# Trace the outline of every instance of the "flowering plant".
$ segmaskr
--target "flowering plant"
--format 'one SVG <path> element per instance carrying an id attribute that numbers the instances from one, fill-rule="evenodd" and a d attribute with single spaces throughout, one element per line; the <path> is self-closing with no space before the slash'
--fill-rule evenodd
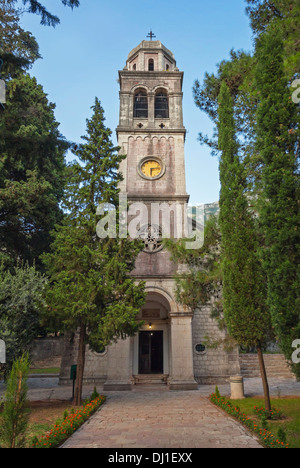
<path id="1" fill-rule="evenodd" d="M 242 413 L 239 407 L 234 405 L 229 401 L 215 393 L 210 396 L 210 401 L 227 412 L 229 415 L 234 417 L 238 420 L 251 431 L 255 433 L 259 438 L 264 446 L 268 448 L 289 448 L 288 444 L 282 442 L 270 432 L 266 429 L 262 428 L 246 415 L 247 414 Z"/>
<path id="2" fill-rule="evenodd" d="M 39 439 L 35 438 L 32 442 L 32 448 L 56 448 L 59 446 L 85 422 L 106 400 L 106 396 L 100 396 L 90 401 L 87 401 L 83 407 L 83 408 L 66 416 L 61 423 L 56 423 L 52 429 L 46 434 Z"/>
<path id="3" fill-rule="evenodd" d="M 265 419 L 277 420 L 282 419 L 283 416 L 281 411 L 273 407 L 271 410 L 272 411 L 268 411 L 264 408 L 255 406 L 254 409 L 254 413 L 258 415 L 260 417 L 267 418 Z"/>

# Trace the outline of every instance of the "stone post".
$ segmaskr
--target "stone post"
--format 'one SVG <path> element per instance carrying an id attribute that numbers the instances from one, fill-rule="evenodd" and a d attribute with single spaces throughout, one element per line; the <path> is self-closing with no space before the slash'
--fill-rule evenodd
<path id="1" fill-rule="evenodd" d="M 243 377 L 241 376 L 232 376 L 234 377 L 230 377 L 231 391 L 231 399 L 234 400 L 244 399 L 245 398 L 244 393 L 244 388 Z"/>

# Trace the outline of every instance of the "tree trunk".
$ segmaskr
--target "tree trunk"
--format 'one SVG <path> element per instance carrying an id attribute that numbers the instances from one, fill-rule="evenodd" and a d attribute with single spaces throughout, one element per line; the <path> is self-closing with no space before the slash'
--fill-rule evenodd
<path id="1" fill-rule="evenodd" d="M 265 407 L 266 411 L 271 411 L 271 405 L 269 389 L 268 381 L 266 371 L 263 354 L 260 342 L 257 346 L 257 348 L 259 363 L 262 380 L 264 392 L 265 403 Z"/>
<path id="2" fill-rule="evenodd" d="M 77 370 L 75 387 L 75 391 L 73 404 L 80 407 L 82 398 L 83 380 L 84 369 L 85 363 L 85 357 L 86 345 L 85 341 L 86 337 L 86 327 L 84 323 L 81 323 L 79 333 L 79 343 L 77 363 Z"/>

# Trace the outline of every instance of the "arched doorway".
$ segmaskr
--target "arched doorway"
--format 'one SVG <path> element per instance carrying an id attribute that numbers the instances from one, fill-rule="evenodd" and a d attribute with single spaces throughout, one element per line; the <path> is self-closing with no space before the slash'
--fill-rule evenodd
<path id="1" fill-rule="evenodd" d="M 140 313 L 138 319 L 144 321 L 144 324 L 134 339 L 133 366 L 133 375 L 151 376 L 160 375 L 169 376 L 169 356 L 170 330 L 169 332 L 170 322 L 169 316 L 170 310 L 170 305 L 167 299 L 163 295 L 156 292 L 148 292 L 145 305 L 142 308 Z"/>

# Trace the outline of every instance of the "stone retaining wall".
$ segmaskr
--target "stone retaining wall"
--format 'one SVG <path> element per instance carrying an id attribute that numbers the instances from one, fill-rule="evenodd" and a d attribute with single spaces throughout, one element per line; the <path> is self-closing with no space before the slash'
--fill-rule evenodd
<path id="1" fill-rule="evenodd" d="M 290 378 L 293 376 L 285 359 L 282 354 L 264 354 L 264 359 L 266 368 L 267 376 L 277 378 Z M 260 370 L 259 365 L 258 358 L 257 354 L 240 354 L 240 358 L 241 374 L 246 378 L 253 378 L 260 377 Z"/>
<path id="2" fill-rule="evenodd" d="M 31 348 L 31 354 L 33 365 L 33 367 L 37 368 L 56 367 L 60 367 L 63 352 L 64 342 L 64 337 L 47 337 L 35 340 L 34 341 Z"/>

